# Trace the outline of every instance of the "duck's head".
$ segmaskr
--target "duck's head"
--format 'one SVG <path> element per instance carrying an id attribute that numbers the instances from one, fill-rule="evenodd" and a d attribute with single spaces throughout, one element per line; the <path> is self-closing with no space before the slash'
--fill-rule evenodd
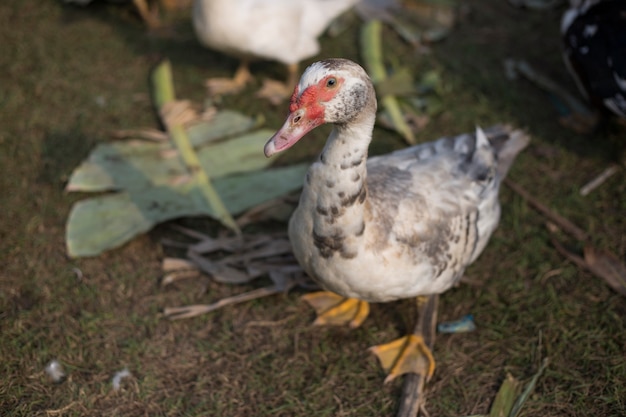
<path id="1" fill-rule="evenodd" d="M 352 61 L 344 59 L 330 59 L 322 61 L 315 62 L 306 69 L 294 91 L 290 101 L 289 114 L 284 124 L 265 145 L 264 152 L 267 157 L 290 148 L 307 133 L 324 123 L 347 124 L 355 120 L 368 105 L 373 107 L 375 112 L 376 101 L 372 99 L 374 95 L 373 87 L 368 75 L 362 67 Z"/>

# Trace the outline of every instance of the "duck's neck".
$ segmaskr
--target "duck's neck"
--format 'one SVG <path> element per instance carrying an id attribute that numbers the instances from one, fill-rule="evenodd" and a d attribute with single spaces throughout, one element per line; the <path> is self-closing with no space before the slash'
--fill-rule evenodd
<path id="1" fill-rule="evenodd" d="M 355 255 L 350 246 L 350 238 L 359 237 L 364 233 L 365 223 L 367 191 L 366 180 L 367 175 L 366 164 L 369 144 L 371 140 L 375 116 L 375 110 L 364 114 L 352 123 L 341 125 L 336 125 L 330 135 L 314 169 L 311 173 L 316 184 L 316 214 L 314 224 L 314 237 L 323 243 L 324 239 L 340 239 L 344 242 L 340 255 L 348 258 Z"/>

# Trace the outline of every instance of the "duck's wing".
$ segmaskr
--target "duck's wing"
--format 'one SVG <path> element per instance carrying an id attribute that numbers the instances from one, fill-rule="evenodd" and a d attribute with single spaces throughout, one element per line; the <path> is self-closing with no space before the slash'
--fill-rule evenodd
<path id="1" fill-rule="evenodd" d="M 455 250 L 463 252 L 453 255 L 464 263 L 473 260 L 482 251 L 499 220 L 498 188 L 502 179 L 518 152 L 526 146 L 528 138 L 519 131 L 507 132 L 501 130 L 491 130 L 491 136 L 499 142 L 492 144 L 482 130 L 478 129 L 475 135 L 468 134 L 446 138 L 397 151 L 368 161 L 368 199 L 373 215 L 378 220 L 379 234 L 404 242 L 418 242 L 431 241 L 439 256 L 444 256 L 447 248 L 454 246 L 448 242 L 462 243 Z"/>
<path id="2" fill-rule="evenodd" d="M 392 175 L 400 175 L 408 181 L 421 187 L 442 189 L 459 187 L 468 188 L 468 186 L 479 191 L 494 181 L 499 181 L 506 176 L 515 158 L 529 144 L 529 137 L 522 131 L 503 125 L 497 125 L 484 130 L 477 128 L 476 134 L 464 134 L 453 137 L 446 137 L 400 150 L 378 157 L 373 157 L 368 160 L 368 184 L 373 181 L 375 188 L 381 183 L 388 185 L 395 180 Z M 390 170 L 397 171 L 392 174 Z M 403 175 L 398 173 L 404 171 Z"/>
<path id="3" fill-rule="evenodd" d="M 368 187 L 369 197 L 384 205 L 384 200 L 391 193 L 401 198 L 421 198 L 428 200 L 423 203 L 434 209 L 438 206 L 446 207 L 445 201 L 454 200 L 460 205 L 464 199 L 458 198 L 463 195 L 470 199 L 469 204 L 477 204 L 481 194 L 496 180 L 497 158 L 494 149 L 480 129 L 477 135 L 466 134 L 453 137 L 447 137 L 394 152 L 383 156 L 368 159 Z M 447 211 L 455 211 L 451 206 Z"/>

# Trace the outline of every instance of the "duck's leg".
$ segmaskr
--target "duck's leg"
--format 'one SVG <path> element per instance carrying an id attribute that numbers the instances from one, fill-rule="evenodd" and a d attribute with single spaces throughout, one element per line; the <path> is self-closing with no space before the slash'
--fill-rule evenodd
<path id="1" fill-rule="evenodd" d="M 408 373 L 418 374 L 425 383 L 434 374 L 435 362 L 431 350 L 434 340 L 437 315 L 438 295 L 417 298 L 418 312 L 418 319 L 413 333 L 386 344 L 375 346 L 370 349 L 378 358 L 382 366 L 388 374 L 385 380 L 385 384 L 399 376 Z"/>
<path id="2" fill-rule="evenodd" d="M 246 84 L 253 78 L 249 70 L 249 63 L 246 59 L 242 59 L 238 68 L 232 78 L 212 78 L 207 80 L 206 83 L 210 95 L 220 95 L 233 94 L 241 91 Z"/>
<path id="3" fill-rule="evenodd" d="M 299 65 L 296 63 L 287 65 L 288 74 L 286 84 L 275 80 L 267 79 L 263 81 L 263 86 L 257 93 L 257 97 L 268 99 L 273 104 L 277 105 L 287 98 L 289 98 L 293 92 L 293 90 L 298 81 Z"/>
<path id="4" fill-rule="evenodd" d="M 151 9 L 148 5 L 147 0 L 133 0 L 133 3 L 137 11 L 141 17 L 150 29 L 156 29 L 160 27 L 161 23 L 158 14 L 155 9 Z"/>
<path id="5" fill-rule="evenodd" d="M 331 292 L 323 291 L 306 294 L 301 298 L 315 309 L 317 317 L 313 325 L 348 325 L 352 328 L 359 327 L 369 314 L 369 305 L 367 302 L 353 298 L 347 298 Z"/>

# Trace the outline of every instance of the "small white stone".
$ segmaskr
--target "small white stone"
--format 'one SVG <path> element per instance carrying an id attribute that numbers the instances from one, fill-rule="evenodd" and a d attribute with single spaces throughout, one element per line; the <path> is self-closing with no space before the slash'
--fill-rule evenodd
<path id="1" fill-rule="evenodd" d="M 116 391 L 120 389 L 121 384 L 121 380 L 124 378 L 129 377 L 132 375 L 128 369 L 124 367 L 124 369 L 120 371 L 115 374 L 112 380 L 113 389 Z"/>
<path id="2" fill-rule="evenodd" d="M 64 379 L 66 375 L 61 364 L 57 360 L 53 360 L 47 364 L 45 368 L 46 373 L 47 373 L 53 382 L 58 383 Z"/>

